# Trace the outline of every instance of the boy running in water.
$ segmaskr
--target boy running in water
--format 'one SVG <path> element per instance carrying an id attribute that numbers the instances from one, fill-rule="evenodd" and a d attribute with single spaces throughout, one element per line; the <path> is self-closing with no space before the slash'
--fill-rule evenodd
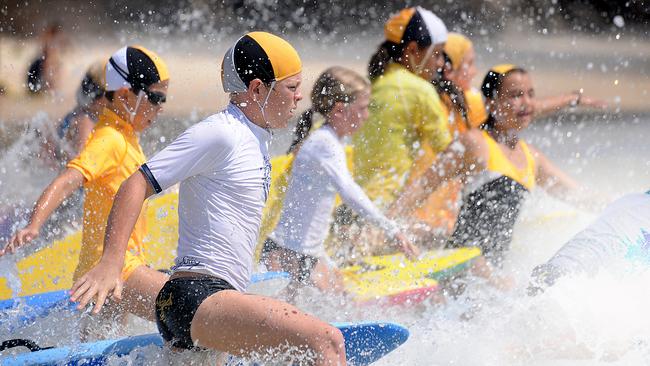
<path id="1" fill-rule="evenodd" d="M 230 104 L 222 111 L 189 128 L 124 182 L 116 197 L 106 229 L 105 250 L 99 263 L 73 286 L 73 299 L 80 299 L 80 308 L 96 297 L 95 313 L 99 311 L 108 295 L 120 296 L 122 284 L 119 274 L 127 250 L 128 234 L 134 226 L 146 198 L 179 182 L 179 246 L 172 276 L 160 292 L 156 301 L 156 314 L 159 330 L 165 340 L 179 349 L 208 348 L 239 356 L 287 347 L 315 352 L 315 365 L 345 365 L 344 338 L 338 329 L 286 303 L 266 297 L 244 293 L 250 279 L 262 212 L 269 189 L 271 169 L 268 148 L 272 129 L 285 128 L 302 97 L 300 91 L 302 63 L 295 49 L 283 39 L 265 32 L 253 32 L 241 37 L 223 58 L 222 77 L 224 91 L 230 94 Z"/>

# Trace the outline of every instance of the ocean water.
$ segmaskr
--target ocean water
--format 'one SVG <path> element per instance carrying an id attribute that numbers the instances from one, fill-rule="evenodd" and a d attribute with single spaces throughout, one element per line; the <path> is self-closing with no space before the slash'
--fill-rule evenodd
<path id="1" fill-rule="evenodd" d="M 563 279 L 555 286 L 537 297 L 528 297 L 525 290 L 532 268 L 548 259 L 563 243 L 593 220 L 606 203 L 625 193 L 650 190 L 650 116 L 602 116 L 593 114 L 553 117 L 535 122 L 525 133 L 526 139 L 586 187 L 587 204 L 567 203 L 551 196 L 540 189 L 533 192 L 527 200 L 515 229 L 513 243 L 503 270 L 515 282 L 510 290 L 498 290 L 485 284 L 481 279 L 465 278 L 466 291 L 455 298 L 448 297 L 445 303 L 427 303 L 411 308 L 356 307 L 337 298 L 307 292 L 298 298 L 298 305 L 329 321 L 394 321 L 408 326 L 412 335 L 407 342 L 376 365 L 636 365 L 650 364 L 650 294 L 647 290 L 650 270 L 616 263 L 592 277 L 580 276 Z M 0 156 L 0 206 L 14 210 L 29 208 L 40 192 L 56 173 L 56 168 L 38 163 L 38 137 L 26 132 Z M 64 345 L 78 342 L 76 331 L 80 317 L 67 313 L 55 313 L 29 326 L 10 331 L 0 328 L 0 339 L 15 337 L 31 338 L 44 345 Z M 196 117 L 180 121 L 162 120 L 141 138 L 148 155 L 165 146 L 182 130 L 200 118 Z M 126 328 L 108 330 L 116 335 L 155 332 L 155 324 L 131 318 Z M 44 242 L 17 256 L 0 258 L 0 271 L 5 275 L 16 272 L 14 261 L 42 246 Z M 274 154 L 283 154 L 290 139 L 289 130 L 275 132 L 272 148 Z M 72 214 L 55 219 L 63 234 L 74 226 L 78 217 Z M 152 360 L 162 365 L 175 356 L 162 356 L 151 349 Z M 198 364 L 211 357 L 185 355 L 185 361 L 194 359 Z M 37 115 L 29 124 L 38 125 L 45 117 Z"/>

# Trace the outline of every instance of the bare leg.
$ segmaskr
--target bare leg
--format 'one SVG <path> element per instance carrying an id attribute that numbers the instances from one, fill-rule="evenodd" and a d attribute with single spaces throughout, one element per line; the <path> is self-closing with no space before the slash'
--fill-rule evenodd
<path id="1" fill-rule="evenodd" d="M 126 335 L 122 330 L 126 328 L 127 313 L 131 313 L 150 321 L 156 321 L 155 316 L 155 300 L 160 290 L 168 279 L 168 276 L 162 273 L 145 266 L 140 266 L 134 270 L 125 283 L 123 297 L 122 301 L 118 303 L 114 302 L 109 302 L 103 309 L 99 316 L 88 317 L 82 320 L 81 329 L 81 334 L 82 340 L 87 341 L 94 339 L 98 339 L 113 338 Z"/>
<path id="2" fill-rule="evenodd" d="M 199 307 L 192 321 L 191 328 L 192 340 L 201 346 L 239 356 L 245 356 L 253 352 L 263 352 L 287 346 L 308 349 L 316 353 L 315 365 L 346 365 L 344 340 L 340 330 L 314 317 L 304 313 L 292 305 L 273 299 L 256 295 L 246 294 L 226 289 L 208 297 Z"/>
<path id="3" fill-rule="evenodd" d="M 125 311 L 151 321 L 156 321 L 155 314 L 155 300 L 158 294 L 169 277 L 165 274 L 145 266 L 138 266 L 133 272 L 126 281 L 124 285 L 124 297 L 121 303 L 121 308 Z"/>

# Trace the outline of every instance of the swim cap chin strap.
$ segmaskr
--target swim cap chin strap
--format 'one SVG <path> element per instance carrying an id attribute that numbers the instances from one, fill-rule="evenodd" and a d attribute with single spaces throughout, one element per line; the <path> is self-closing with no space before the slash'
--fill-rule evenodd
<path id="1" fill-rule="evenodd" d="M 432 56 L 435 44 L 431 44 L 428 48 L 423 59 L 422 60 L 419 65 L 414 65 L 410 57 L 409 60 L 409 64 L 410 66 L 413 70 L 413 72 L 419 75 L 424 69 L 424 67 L 429 58 Z"/>
<path id="2" fill-rule="evenodd" d="M 265 108 L 266 106 L 271 93 L 276 83 L 276 81 L 275 80 L 271 81 L 271 82 L 269 91 L 266 96 L 263 104 L 260 104 L 258 100 L 256 98 L 255 101 L 256 103 L 260 109 L 263 119 L 266 125 L 266 128 L 270 130 L 270 125 L 265 115 Z"/>
<path id="3" fill-rule="evenodd" d="M 144 93 L 141 89 L 138 93 L 138 97 L 137 99 L 135 108 L 132 110 L 127 106 L 127 104 L 120 100 L 120 102 L 128 113 L 129 113 L 129 122 L 132 124 L 139 108 Z"/>

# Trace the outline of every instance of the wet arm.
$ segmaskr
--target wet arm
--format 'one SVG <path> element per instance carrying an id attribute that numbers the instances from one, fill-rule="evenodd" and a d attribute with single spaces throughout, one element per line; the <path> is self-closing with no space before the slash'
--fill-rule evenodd
<path id="1" fill-rule="evenodd" d="M 580 208 L 593 211 L 600 210 L 607 204 L 613 201 L 614 197 L 601 191 L 594 190 L 577 182 L 566 173 L 552 163 L 549 159 L 539 152 L 535 152 L 537 164 L 538 164 L 537 181 L 543 188 L 553 195 Z"/>
<path id="2" fill-rule="evenodd" d="M 76 190 L 84 184 L 84 176 L 77 170 L 72 168 L 68 168 L 52 181 L 39 198 L 35 206 L 30 219 L 29 225 L 35 228 L 40 228 L 58 206 Z"/>
<path id="3" fill-rule="evenodd" d="M 67 197 L 84 183 L 84 177 L 78 170 L 71 168 L 67 168 L 64 172 L 54 179 L 41 195 L 38 200 L 32 212 L 28 225 L 23 229 L 17 232 L 10 240 L 6 248 L 0 250 L 0 256 L 5 254 L 6 252 L 13 253 L 16 248 L 25 244 L 37 237 L 40 229 L 54 211 Z"/>
<path id="4" fill-rule="evenodd" d="M 379 227 L 384 231 L 386 238 L 409 258 L 414 259 L 419 255 L 419 251 L 407 238 L 400 230 L 398 226 L 394 221 L 387 218 L 373 203 L 367 196 L 360 186 L 354 181 L 346 165 L 344 155 L 337 159 L 326 159 L 321 161 L 321 166 L 324 166 L 326 171 L 342 198 L 353 210 Z"/>
<path id="5" fill-rule="evenodd" d="M 75 143 L 75 148 L 78 152 L 82 150 L 92 131 L 94 127 L 94 123 L 91 118 L 84 114 L 81 115 L 77 122 L 77 128 L 78 130 Z"/>
<path id="6" fill-rule="evenodd" d="M 584 95 L 579 91 L 576 92 L 543 98 L 538 98 L 535 103 L 535 114 L 539 116 L 559 111 L 565 108 L 572 107 L 577 107 L 577 106 L 603 109 L 607 107 L 607 103 L 602 100 L 592 98 Z"/>
<path id="7" fill-rule="evenodd" d="M 122 268 L 129 238 L 137 221 L 142 209 L 144 200 L 154 193 L 153 189 L 144 176 L 142 172 L 138 170 L 127 179 L 120 187 L 117 193 L 108 218 L 104 244 L 104 248 L 101 261 L 120 269 Z"/>
<path id="8" fill-rule="evenodd" d="M 396 224 L 385 216 L 373 203 L 367 196 L 361 187 L 353 179 L 343 160 L 339 161 L 340 164 L 333 163 L 334 160 L 321 162 L 334 185 L 346 204 L 347 204 L 356 212 L 384 230 L 388 237 L 394 237 L 399 231 Z"/>
<path id="9" fill-rule="evenodd" d="M 472 164 L 473 158 L 471 153 L 463 146 L 468 146 L 465 141 L 454 141 L 443 152 L 439 154 L 435 164 L 423 174 L 420 178 L 412 180 L 410 183 L 403 187 L 401 194 L 392 204 L 387 213 L 389 217 L 402 217 L 409 216 L 413 210 L 421 205 L 424 200 L 444 182 L 454 178 L 467 171 Z"/>
<path id="10" fill-rule="evenodd" d="M 537 182 L 545 189 L 554 195 L 566 199 L 571 194 L 576 192 L 580 187 L 580 185 L 566 173 L 549 160 L 545 155 L 538 151 L 534 150 L 535 159 L 538 166 L 537 173 Z"/>

